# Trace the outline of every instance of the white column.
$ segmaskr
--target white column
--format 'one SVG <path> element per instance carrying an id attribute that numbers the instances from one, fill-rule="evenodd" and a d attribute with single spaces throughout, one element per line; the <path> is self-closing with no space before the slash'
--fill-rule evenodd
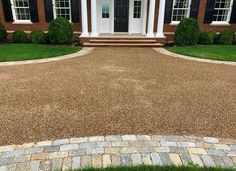
<path id="1" fill-rule="evenodd" d="M 149 3 L 149 13 L 148 24 L 148 28 L 147 37 L 154 37 L 153 28 L 154 30 L 154 23 L 155 9 L 155 0 L 150 0 Z"/>
<path id="2" fill-rule="evenodd" d="M 145 35 L 146 35 L 146 26 L 147 22 L 146 24 L 147 20 L 146 21 L 147 17 L 147 0 L 144 0 L 143 3 L 143 17 L 142 30 L 142 34 Z"/>
<path id="3" fill-rule="evenodd" d="M 159 9 L 158 21 L 157 30 L 157 35 L 155 35 L 159 38 L 165 38 L 164 33 L 163 35 L 164 24 L 165 8 L 165 0 L 160 0 Z"/>
<path id="4" fill-rule="evenodd" d="M 87 12 L 87 0 L 81 0 L 81 4 L 82 16 L 82 32 L 81 37 L 89 37 L 88 28 Z"/>
<path id="5" fill-rule="evenodd" d="M 91 14 L 92 26 L 92 30 L 91 37 L 98 37 L 97 26 L 97 5 L 96 1 L 98 0 L 91 0 Z"/>

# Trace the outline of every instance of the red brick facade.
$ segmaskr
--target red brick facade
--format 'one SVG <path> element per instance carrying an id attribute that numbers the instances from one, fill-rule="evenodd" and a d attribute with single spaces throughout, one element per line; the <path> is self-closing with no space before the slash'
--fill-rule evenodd
<path id="1" fill-rule="evenodd" d="M 45 16 L 44 4 L 42 0 L 37 0 L 38 8 L 39 20 L 40 21 L 32 24 L 14 24 L 11 22 L 5 22 L 3 11 L 2 3 L 0 3 L 0 22 L 4 24 L 9 32 L 17 30 L 30 31 L 37 29 L 41 29 L 47 31 L 48 25 L 46 21 Z M 212 30 L 218 32 L 220 32 L 226 30 L 231 30 L 235 32 L 236 32 L 236 24 L 233 24 L 225 26 L 213 26 L 209 24 L 205 24 L 204 21 L 205 12 L 207 1 L 208 0 L 200 0 L 198 19 L 200 26 L 201 30 Z M 176 28 L 176 25 L 165 24 L 164 27 L 164 32 L 167 36 L 167 40 L 171 40 L 174 32 Z M 81 20 L 82 20 L 81 13 L 81 9 L 80 11 L 80 22 L 76 23 L 73 23 L 73 28 L 75 33 L 78 34 L 82 31 Z M 157 25 L 158 18 L 159 0 L 156 0 L 155 22 L 154 27 L 154 32 L 156 32 L 158 26 Z M 90 0 L 86 0 L 88 1 L 88 27 L 90 32 L 91 30 L 91 17 L 90 13 L 91 9 L 90 3 L 91 4 Z M 80 8 L 80 6 L 77 7 Z"/>

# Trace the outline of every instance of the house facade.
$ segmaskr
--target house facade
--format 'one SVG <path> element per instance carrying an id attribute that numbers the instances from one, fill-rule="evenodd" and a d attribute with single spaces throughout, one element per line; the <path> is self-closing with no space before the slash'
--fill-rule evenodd
<path id="1" fill-rule="evenodd" d="M 57 17 L 63 17 L 68 19 L 73 25 L 74 34 L 79 35 L 81 39 L 85 40 L 91 38 L 100 37 L 105 34 L 108 37 L 123 35 L 138 36 L 149 38 L 154 38 L 167 41 L 171 41 L 176 28 L 181 19 L 188 17 L 195 18 L 199 21 L 200 26 L 202 30 L 212 30 L 218 32 L 229 30 L 236 32 L 236 0 L 1 0 L 0 7 L 0 22 L 4 24 L 9 33 L 11 33 L 16 30 L 22 30 L 28 32 L 37 29 L 41 29 L 46 31 L 50 22 Z"/>

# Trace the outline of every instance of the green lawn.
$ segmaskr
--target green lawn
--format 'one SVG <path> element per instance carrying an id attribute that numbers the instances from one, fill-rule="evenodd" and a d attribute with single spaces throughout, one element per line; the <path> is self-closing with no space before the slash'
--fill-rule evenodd
<path id="1" fill-rule="evenodd" d="M 177 47 L 167 47 L 166 49 L 172 52 L 184 55 L 191 56 L 199 58 L 211 59 L 215 60 L 228 61 L 236 61 L 236 45 L 197 45 L 195 46 Z"/>
<path id="2" fill-rule="evenodd" d="M 235 169 L 217 168 L 199 167 L 192 165 L 188 166 L 178 166 L 180 167 L 174 166 L 137 166 L 125 167 L 107 168 L 101 168 L 95 169 L 91 168 L 75 170 L 73 171 L 235 171 Z"/>
<path id="3" fill-rule="evenodd" d="M 0 44 L 0 62 L 13 61 L 21 61 L 26 60 L 37 59 L 53 57 L 69 54 L 74 53 L 80 50 L 82 48 L 80 47 L 73 47 L 69 45 L 49 45 L 29 44 Z"/>

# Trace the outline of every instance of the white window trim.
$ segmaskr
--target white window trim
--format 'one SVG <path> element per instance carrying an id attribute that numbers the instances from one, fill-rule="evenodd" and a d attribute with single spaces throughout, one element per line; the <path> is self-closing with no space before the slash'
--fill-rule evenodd
<path id="1" fill-rule="evenodd" d="M 13 0 L 10 0 L 11 4 L 11 8 L 14 22 L 12 23 L 15 24 L 32 24 L 31 20 L 19 20 L 17 19 L 15 9 L 17 7 L 14 7 L 14 3 Z"/>
<path id="2" fill-rule="evenodd" d="M 232 24 L 229 23 L 230 21 L 232 11 L 233 5 L 233 0 L 231 0 L 230 5 L 230 7 L 228 13 L 227 20 L 225 21 L 212 21 L 211 25 L 219 26 L 223 26 L 222 25 L 224 26 L 229 25 L 229 26 Z M 214 9 L 215 11 L 215 8 Z"/>
<path id="3" fill-rule="evenodd" d="M 55 20 L 57 16 L 56 13 L 56 9 L 55 0 L 52 1 L 53 5 L 53 16 Z M 69 9 L 70 10 L 69 16 L 70 14 L 70 18 L 69 22 L 72 22 L 71 7 L 71 0 L 69 0 L 69 8 L 68 7 L 64 7 L 64 10 L 65 9 Z M 63 9 L 63 7 L 58 7 L 62 9 Z"/>
<path id="4" fill-rule="evenodd" d="M 174 5 L 176 2 L 176 0 L 174 0 L 172 6 L 172 10 L 171 21 L 170 25 L 177 25 L 181 22 L 179 21 L 173 21 L 173 17 Z M 189 18 L 191 9 L 191 6 L 192 0 L 189 0 L 188 12 L 186 18 Z"/>

